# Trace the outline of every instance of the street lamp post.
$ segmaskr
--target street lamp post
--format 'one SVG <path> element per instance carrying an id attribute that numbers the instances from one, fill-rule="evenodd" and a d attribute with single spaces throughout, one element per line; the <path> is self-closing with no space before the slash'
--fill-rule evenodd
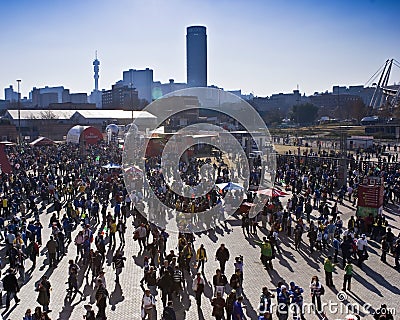
<path id="1" fill-rule="evenodd" d="M 18 85 L 17 84 L 18 98 L 18 143 L 21 144 L 21 116 L 20 97 L 20 85 L 21 79 L 18 79 L 16 80 Z"/>
<path id="2" fill-rule="evenodd" d="M 131 120 L 133 124 L 134 112 L 134 107 L 132 94 L 133 88 L 133 84 L 132 82 L 128 85 L 130 85 L 130 96 L 131 112 Z"/>

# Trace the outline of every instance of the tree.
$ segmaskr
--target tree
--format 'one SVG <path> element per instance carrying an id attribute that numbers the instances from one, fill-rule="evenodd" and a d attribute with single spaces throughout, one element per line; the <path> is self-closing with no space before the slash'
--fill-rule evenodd
<path id="1" fill-rule="evenodd" d="M 44 120 L 53 120 L 57 118 L 57 116 L 50 110 L 47 110 L 40 112 L 40 118 Z"/>
<path id="2" fill-rule="evenodd" d="M 260 116 L 263 118 L 264 122 L 268 125 L 277 125 L 281 124 L 285 116 L 284 112 L 279 108 L 273 108 L 269 110 L 264 112 L 259 112 Z"/>
<path id="3" fill-rule="evenodd" d="M 292 121 L 296 123 L 304 125 L 305 124 L 313 124 L 315 121 L 317 117 L 318 113 L 318 107 L 312 104 L 308 103 L 305 104 L 295 105 L 292 108 Z"/>
<path id="4" fill-rule="evenodd" d="M 359 122 L 360 124 L 361 119 L 368 115 L 369 111 L 369 110 L 361 99 L 360 99 L 351 103 L 349 107 L 349 111 L 350 117 L 356 119 L 358 124 Z"/>

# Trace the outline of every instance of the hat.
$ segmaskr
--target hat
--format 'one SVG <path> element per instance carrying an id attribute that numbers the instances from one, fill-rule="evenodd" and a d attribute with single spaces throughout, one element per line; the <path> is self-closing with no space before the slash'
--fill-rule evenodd
<path id="1" fill-rule="evenodd" d="M 295 284 L 292 280 L 292 282 L 290 282 L 290 286 L 292 287 L 296 285 Z"/>
<path id="2" fill-rule="evenodd" d="M 364 238 L 367 236 L 364 234 L 362 234 L 361 237 Z"/>
<path id="3" fill-rule="evenodd" d="M 287 289 L 285 285 L 281 285 L 280 289 L 282 290 Z"/>

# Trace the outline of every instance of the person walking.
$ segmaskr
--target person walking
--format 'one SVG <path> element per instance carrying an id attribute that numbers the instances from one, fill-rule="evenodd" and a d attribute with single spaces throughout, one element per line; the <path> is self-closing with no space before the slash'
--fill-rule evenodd
<path id="1" fill-rule="evenodd" d="M 334 287 L 333 281 L 333 277 L 334 265 L 332 262 L 332 258 L 333 257 L 329 256 L 325 259 L 324 264 L 324 268 L 326 280 L 326 285 L 329 287 Z"/>
<path id="2" fill-rule="evenodd" d="M 273 245 L 274 248 L 275 246 L 275 251 L 279 254 L 281 254 L 281 251 L 279 243 L 279 231 L 278 229 L 274 229 L 270 238 Z"/>
<path id="3" fill-rule="evenodd" d="M 382 238 L 381 245 L 381 249 L 382 251 L 380 259 L 382 262 L 386 263 L 386 258 L 387 254 L 389 251 L 389 243 L 388 243 L 386 235 L 385 234 Z"/>
<path id="4" fill-rule="evenodd" d="M 219 261 L 221 273 L 224 274 L 225 274 L 225 266 L 227 261 L 229 260 L 230 256 L 229 250 L 225 247 L 225 244 L 221 244 L 219 248 L 217 249 L 216 254 L 216 260 Z"/>
<path id="5" fill-rule="evenodd" d="M 119 219 L 117 226 L 117 230 L 119 235 L 120 245 L 125 245 L 125 238 L 126 226 L 125 222 L 121 219 Z"/>
<path id="6" fill-rule="evenodd" d="M 156 302 L 154 297 L 151 293 L 149 289 L 146 289 L 142 299 L 142 307 L 141 305 L 142 313 L 142 320 L 145 320 L 148 315 L 148 320 L 152 320 L 153 318 L 153 313 L 155 312 Z"/>
<path id="7" fill-rule="evenodd" d="M 33 318 L 32 314 L 31 309 L 27 309 L 24 316 L 22 320 L 33 320 Z"/>
<path id="8" fill-rule="evenodd" d="M 341 243 L 340 241 L 340 237 L 338 234 L 333 240 L 332 244 L 334 249 L 334 258 L 333 262 L 336 263 L 338 263 L 338 255 Z"/>
<path id="9" fill-rule="evenodd" d="M 236 290 L 231 290 L 231 291 L 227 297 L 226 300 L 225 311 L 226 309 L 226 319 L 230 320 L 231 319 L 232 319 L 233 306 L 235 301 L 236 301 Z"/>
<path id="10" fill-rule="evenodd" d="M 272 263 L 273 255 L 273 251 L 272 246 L 270 242 L 266 237 L 263 237 L 263 241 L 259 241 L 255 240 L 253 242 L 261 248 L 261 254 L 260 259 L 266 269 L 273 269 Z"/>
<path id="11" fill-rule="evenodd" d="M 71 265 L 70 264 L 69 270 L 67 296 L 72 298 L 73 294 L 79 293 L 83 299 L 83 293 L 79 290 L 78 285 L 78 271 L 79 273 L 78 265 L 77 267 L 75 264 Z"/>
<path id="12" fill-rule="evenodd" d="M 113 266 L 113 267 L 115 270 L 116 274 L 116 278 L 115 282 L 119 283 L 119 276 L 121 273 L 124 266 L 124 260 L 126 260 L 125 256 L 124 258 L 122 252 L 123 251 L 117 250 L 112 260 Z"/>
<path id="13" fill-rule="evenodd" d="M 49 267 L 56 267 L 57 265 L 57 261 L 56 257 L 58 245 L 56 239 L 55 241 L 53 236 L 50 236 L 50 238 L 46 245 L 46 249 L 47 247 L 49 257 L 48 258 L 49 263 Z"/>
<path id="14" fill-rule="evenodd" d="M 226 305 L 225 300 L 222 296 L 221 292 L 217 292 L 217 294 L 216 298 L 213 298 L 211 302 L 212 308 L 213 306 L 212 312 L 212 316 L 214 316 L 216 320 L 222 320 L 224 315 L 225 305 Z"/>
<path id="15" fill-rule="evenodd" d="M 344 277 L 343 286 L 342 291 L 346 291 L 346 283 L 347 285 L 347 290 L 351 291 L 351 280 L 353 271 L 353 267 L 350 261 L 348 261 L 344 269 L 345 272 Z"/>
<path id="16" fill-rule="evenodd" d="M 322 311 L 321 295 L 325 294 L 324 293 L 324 289 L 319 280 L 317 276 L 313 276 L 310 284 L 310 288 L 312 300 L 312 302 L 316 314 L 321 313 Z"/>
<path id="17" fill-rule="evenodd" d="M 393 254 L 395 259 L 395 263 L 394 268 L 398 270 L 400 270 L 400 262 L 399 264 L 400 256 L 400 239 L 397 239 L 395 244 L 394 247 L 394 252 Z"/>
<path id="18" fill-rule="evenodd" d="M 367 248 L 368 246 L 368 242 L 367 242 L 365 234 L 362 234 L 360 238 L 356 241 L 357 253 L 358 259 L 357 264 L 361 269 L 362 265 L 362 262 L 368 258 Z"/>
<path id="19" fill-rule="evenodd" d="M 7 274 L 6 275 L 3 279 L 3 287 L 6 292 L 6 308 L 7 310 L 10 306 L 10 301 L 12 296 L 13 296 L 16 304 L 17 304 L 21 301 L 20 300 L 17 295 L 20 289 L 19 286 L 15 273 L 14 269 L 11 268 L 7 270 Z"/>
<path id="20" fill-rule="evenodd" d="M 288 318 L 289 312 L 290 296 L 286 286 L 281 284 L 280 291 L 277 297 L 278 303 L 277 313 L 278 317 L 279 320 L 287 320 Z"/>
<path id="21" fill-rule="evenodd" d="M 260 296 L 260 300 L 259 307 L 260 315 L 264 313 L 265 312 L 271 312 L 271 307 L 272 303 L 271 298 L 274 298 L 275 296 L 274 294 L 269 291 L 267 287 L 263 287 L 262 289 L 262 293 Z"/>
<path id="22" fill-rule="evenodd" d="M 217 268 L 216 273 L 213 277 L 214 293 L 214 297 L 216 297 L 218 292 L 221 292 L 223 297 L 224 290 L 227 283 L 228 283 L 227 278 L 224 274 L 222 274 L 220 269 L 218 269 Z"/>
<path id="23" fill-rule="evenodd" d="M 311 254 L 312 252 L 313 254 L 317 239 L 317 232 L 315 226 L 312 224 L 310 224 L 310 228 L 308 232 L 307 237 L 309 238 L 310 248 L 310 252 Z"/>
<path id="24" fill-rule="evenodd" d="M 204 281 L 199 272 L 198 272 L 195 279 L 193 280 L 192 289 L 195 293 L 195 297 L 198 309 L 201 309 L 201 296 L 204 291 Z"/>
<path id="25" fill-rule="evenodd" d="M 96 319 L 101 320 L 105 320 L 107 319 L 105 311 L 106 309 L 107 303 L 107 299 L 109 295 L 108 292 L 104 286 L 101 279 L 97 279 L 98 288 L 95 294 L 96 304 L 98 308 L 98 312 L 96 316 Z"/>
<path id="26" fill-rule="evenodd" d="M 163 311 L 162 318 L 164 320 L 176 320 L 176 314 L 173 308 L 173 303 L 172 301 L 168 301 L 168 305 L 166 306 L 165 307 Z"/>
<path id="27" fill-rule="evenodd" d="M 243 308 L 246 306 L 242 305 L 243 300 L 243 296 L 239 296 L 235 302 L 233 304 L 232 316 L 232 320 L 244 320 L 245 318 L 243 310 Z"/>
<path id="28" fill-rule="evenodd" d="M 200 270 L 200 266 L 201 268 L 201 272 L 204 276 L 204 266 L 206 261 L 207 263 L 207 254 L 203 244 L 201 244 L 199 249 L 197 250 L 196 254 L 197 270 Z"/>
<path id="29" fill-rule="evenodd" d="M 43 307 L 43 311 L 47 312 L 49 311 L 50 297 L 50 293 L 51 285 L 46 276 L 44 275 L 38 285 L 36 291 L 40 292 L 39 293 L 38 295 L 37 302 Z"/>
<path id="30" fill-rule="evenodd" d="M 76 246 L 77 250 L 77 254 L 76 261 L 78 261 L 79 257 L 83 258 L 83 244 L 85 240 L 85 238 L 83 234 L 83 231 L 79 231 L 74 240 L 74 242 Z"/>
<path id="31" fill-rule="evenodd" d="M 168 269 L 165 269 L 165 270 L 162 274 L 157 281 L 157 286 L 160 288 L 161 292 L 161 299 L 163 303 L 163 304 L 164 309 L 167 305 L 167 299 L 172 299 L 172 292 L 174 284 L 173 279 L 171 273 Z"/>
<path id="32" fill-rule="evenodd" d="M 138 240 L 140 248 L 139 254 L 143 248 L 143 252 L 146 248 L 146 240 L 147 230 L 143 223 L 141 223 L 141 224 L 134 232 L 134 239 L 137 240 Z"/>
<path id="33" fill-rule="evenodd" d="M 115 235 L 117 231 L 117 225 L 115 220 L 113 219 L 112 218 L 110 225 L 109 232 L 110 230 L 109 244 L 109 248 L 117 246 L 116 245 L 116 239 Z"/>
<path id="34" fill-rule="evenodd" d="M 146 272 L 145 275 L 141 281 L 141 283 L 145 282 L 150 291 L 153 296 L 157 295 L 157 289 L 156 291 L 157 282 L 156 269 L 155 271 L 154 267 L 150 267 L 149 271 Z"/>
<path id="35" fill-rule="evenodd" d="M 351 236 L 352 235 L 347 235 L 344 239 L 340 246 L 342 253 L 342 260 L 343 258 L 342 266 L 344 270 L 347 261 L 349 261 L 353 250 L 353 242 Z"/>

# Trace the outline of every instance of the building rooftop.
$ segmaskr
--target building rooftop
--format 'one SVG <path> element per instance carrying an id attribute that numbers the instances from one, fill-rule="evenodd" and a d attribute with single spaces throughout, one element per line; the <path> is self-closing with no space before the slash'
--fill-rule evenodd
<path id="1" fill-rule="evenodd" d="M 129 119 L 133 117 L 135 119 L 139 118 L 144 119 L 155 119 L 157 117 L 146 111 L 137 111 L 113 110 L 35 110 L 25 110 L 20 110 L 20 120 L 45 119 L 50 119 L 67 120 L 71 119 L 75 115 L 80 116 L 86 119 Z M 12 119 L 18 119 L 18 110 L 7 110 L 8 115 Z"/>
<path id="2" fill-rule="evenodd" d="M 51 119 L 68 120 L 78 111 L 74 110 L 35 110 L 37 109 L 30 110 L 22 109 L 24 110 L 20 110 L 20 119 L 22 120 L 45 119 Z M 18 110 L 7 110 L 7 112 L 11 119 L 18 119 Z"/>

